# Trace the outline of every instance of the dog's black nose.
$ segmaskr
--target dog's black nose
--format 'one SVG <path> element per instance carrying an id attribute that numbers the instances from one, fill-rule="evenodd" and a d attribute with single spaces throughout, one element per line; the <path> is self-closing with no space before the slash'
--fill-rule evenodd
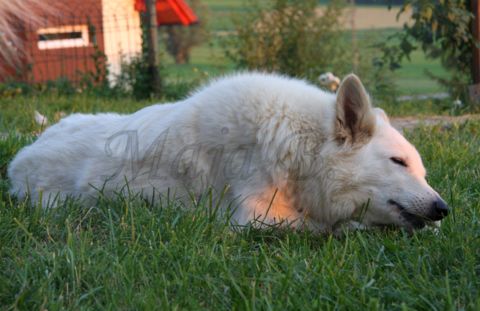
<path id="1" fill-rule="evenodd" d="M 440 220 L 447 216 L 449 213 L 449 208 L 447 204 L 441 199 L 439 198 L 432 203 L 431 210 L 429 217 L 430 219 L 435 221 Z"/>

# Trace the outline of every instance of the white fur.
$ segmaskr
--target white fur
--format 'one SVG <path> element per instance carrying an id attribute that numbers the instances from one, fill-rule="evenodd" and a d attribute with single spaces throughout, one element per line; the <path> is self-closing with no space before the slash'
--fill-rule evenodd
<path id="1" fill-rule="evenodd" d="M 425 171 L 417 151 L 391 126 L 384 112 L 376 111 L 374 136 L 360 146 L 350 146 L 335 139 L 336 96 L 322 91 L 306 82 L 279 76 L 256 73 L 240 74 L 215 81 L 185 100 L 172 104 L 152 105 L 131 115 L 105 114 L 90 115 L 80 114 L 71 115 L 45 131 L 36 142 L 20 151 L 11 164 L 8 171 L 12 184 L 12 192 L 22 197 L 29 192 L 34 201 L 41 197 L 45 205 L 55 196 L 79 196 L 86 200 L 94 198 L 101 188 L 106 196 L 124 190 L 127 181 L 129 191 L 151 197 L 155 191 L 162 193 L 169 191 L 188 204 L 192 194 L 197 197 L 211 186 L 219 196 L 227 184 L 223 208 L 231 201 L 235 207 L 233 223 L 245 224 L 255 219 L 265 223 L 284 222 L 296 227 L 306 226 L 318 231 L 329 231 L 338 224 L 360 216 L 363 225 L 392 224 L 408 227 L 397 208 L 386 203 L 390 198 L 401 203 L 419 215 L 426 213 L 427 205 L 439 195 L 425 182 Z M 393 155 L 408 159 L 409 168 L 400 167 L 389 160 Z"/>

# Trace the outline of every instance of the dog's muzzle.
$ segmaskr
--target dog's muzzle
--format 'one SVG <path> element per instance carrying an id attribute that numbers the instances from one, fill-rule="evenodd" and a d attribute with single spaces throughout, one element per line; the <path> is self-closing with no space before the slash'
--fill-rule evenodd
<path id="1" fill-rule="evenodd" d="M 447 204 L 440 198 L 439 198 L 433 202 L 431 208 L 430 207 L 430 212 L 427 216 L 429 220 L 437 221 L 442 219 L 446 217 L 449 213 L 450 210 Z"/>
<path id="2" fill-rule="evenodd" d="M 395 206 L 400 210 L 400 214 L 403 218 L 409 225 L 415 229 L 419 229 L 424 228 L 427 222 L 432 222 L 441 220 L 448 215 L 450 210 L 447 204 L 441 198 L 437 198 L 436 200 L 432 202 L 430 207 L 425 215 L 419 215 L 412 213 L 406 208 L 401 204 L 393 200 L 389 200 L 388 203 Z"/>

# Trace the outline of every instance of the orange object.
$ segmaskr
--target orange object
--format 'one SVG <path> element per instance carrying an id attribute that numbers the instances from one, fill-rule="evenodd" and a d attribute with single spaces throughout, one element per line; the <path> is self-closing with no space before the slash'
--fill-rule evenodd
<path id="1" fill-rule="evenodd" d="M 190 7 L 182 0 L 157 0 L 156 4 L 157 16 L 157 22 L 159 26 L 164 25 L 189 25 L 194 24 L 198 22 L 198 18 Z M 135 9 L 141 12 L 145 12 L 146 10 L 145 0 L 135 0 Z"/>

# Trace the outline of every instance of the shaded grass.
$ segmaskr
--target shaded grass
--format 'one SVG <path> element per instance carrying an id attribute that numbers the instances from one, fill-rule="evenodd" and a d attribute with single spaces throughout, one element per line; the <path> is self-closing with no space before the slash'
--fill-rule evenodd
<path id="1" fill-rule="evenodd" d="M 187 209 L 179 208 L 175 201 L 166 199 L 154 205 L 133 197 L 120 197 L 110 200 L 100 198 L 95 207 L 83 207 L 71 200 L 56 210 L 31 208 L 7 195 L 4 187 L 0 188 L 0 309 L 75 309 L 237 309 L 320 310 L 343 309 L 394 310 L 417 309 L 439 310 L 452 309 L 477 310 L 480 306 L 480 164 L 477 158 L 480 151 L 480 122 L 470 122 L 460 126 L 421 128 L 406 134 L 419 149 L 429 170 L 428 180 L 444 197 L 453 208 L 453 214 L 446 219 L 439 233 L 426 230 L 410 236 L 401 231 L 348 232 L 341 240 L 328 236 L 315 236 L 310 233 L 276 229 L 231 231 L 225 220 L 215 220 L 213 207 L 206 201 Z M 19 147 L 26 142 L 11 136 L 0 141 L 1 163 L 7 163 Z"/>
<path id="2" fill-rule="evenodd" d="M 50 123 L 54 123 L 56 121 L 56 114 L 63 112 L 67 114 L 78 112 L 89 113 L 110 112 L 127 113 L 131 113 L 153 103 L 153 101 L 140 101 L 129 98 L 114 98 L 100 97 L 89 94 L 77 94 L 68 96 L 64 95 L 50 94 L 43 94 L 36 96 L 16 96 L 12 98 L 0 98 L 0 132 L 16 131 L 29 133 L 41 130 L 41 127 L 35 123 L 33 116 L 36 109 L 48 118 Z"/>
<path id="3" fill-rule="evenodd" d="M 437 76 L 444 78 L 448 77 L 448 72 L 441 66 L 440 62 L 427 59 L 422 51 L 413 51 L 410 60 L 404 60 L 400 69 L 394 73 L 395 81 L 399 89 L 399 93 L 403 95 L 424 94 L 443 92 L 448 92 L 448 90 L 441 86 L 434 80 L 428 77 L 427 71 Z"/>
<path id="4" fill-rule="evenodd" d="M 89 94 L 62 95 L 48 94 L 43 94 L 39 95 L 22 95 L 11 98 L 0 98 L 0 134 L 9 132 L 32 133 L 41 131 L 42 127 L 35 122 L 34 117 L 34 111 L 37 110 L 48 118 L 50 124 L 57 122 L 61 112 L 67 114 L 80 112 L 85 113 L 115 112 L 120 113 L 132 113 L 146 106 L 156 103 L 155 99 L 139 101 L 132 98 L 114 98 L 100 97 Z M 444 101 L 429 100 L 419 101 L 409 101 L 398 103 L 391 103 L 378 101 L 374 99 L 374 105 L 379 106 L 385 110 L 391 116 L 427 115 L 448 114 L 455 114 L 459 111 L 452 111 L 450 101 Z"/>
<path id="5" fill-rule="evenodd" d="M 60 95 L 58 94 L 42 94 L 38 95 L 21 95 L 9 98 L 0 98 L 0 134 L 10 132 L 30 133 L 42 131 L 42 127 L 35 122 L 34 117 L 34 111 L 37 110 L 48 118 L 50 124 L 57 122 L 61 112 L 67 114 L 80 112 L 85 113 L 115 112 L 120 113 L 132 113 L 146 106 L 156 103 L 154 99 L 141 101 L 128 97 L 111 98 L 89 94 Z M 450 101 L 427 100 L 421 101 L 409 101 L 398 103 L 391 103 L 378 101 L 374 98 L 374 105 L 381 107 L 391 116 L 454 114 L 461 112 L 451 110 L 451 105 Z"/>
<path id="6" fill-rule="evenodd" d="M 457 109 L 453 107 L 451 100 L 447 99 L 441 100 L 432 99 L 420 100 L 412 100 L 392 103 L 388 102 L 376 101 L 374 97 L 374 105 L 384 109 L 388 116 L 393 117 L 397 117 L 412 116 L 416 117 L 438 115 L 459 115 L 465 112 L 464 109 Z"/>

